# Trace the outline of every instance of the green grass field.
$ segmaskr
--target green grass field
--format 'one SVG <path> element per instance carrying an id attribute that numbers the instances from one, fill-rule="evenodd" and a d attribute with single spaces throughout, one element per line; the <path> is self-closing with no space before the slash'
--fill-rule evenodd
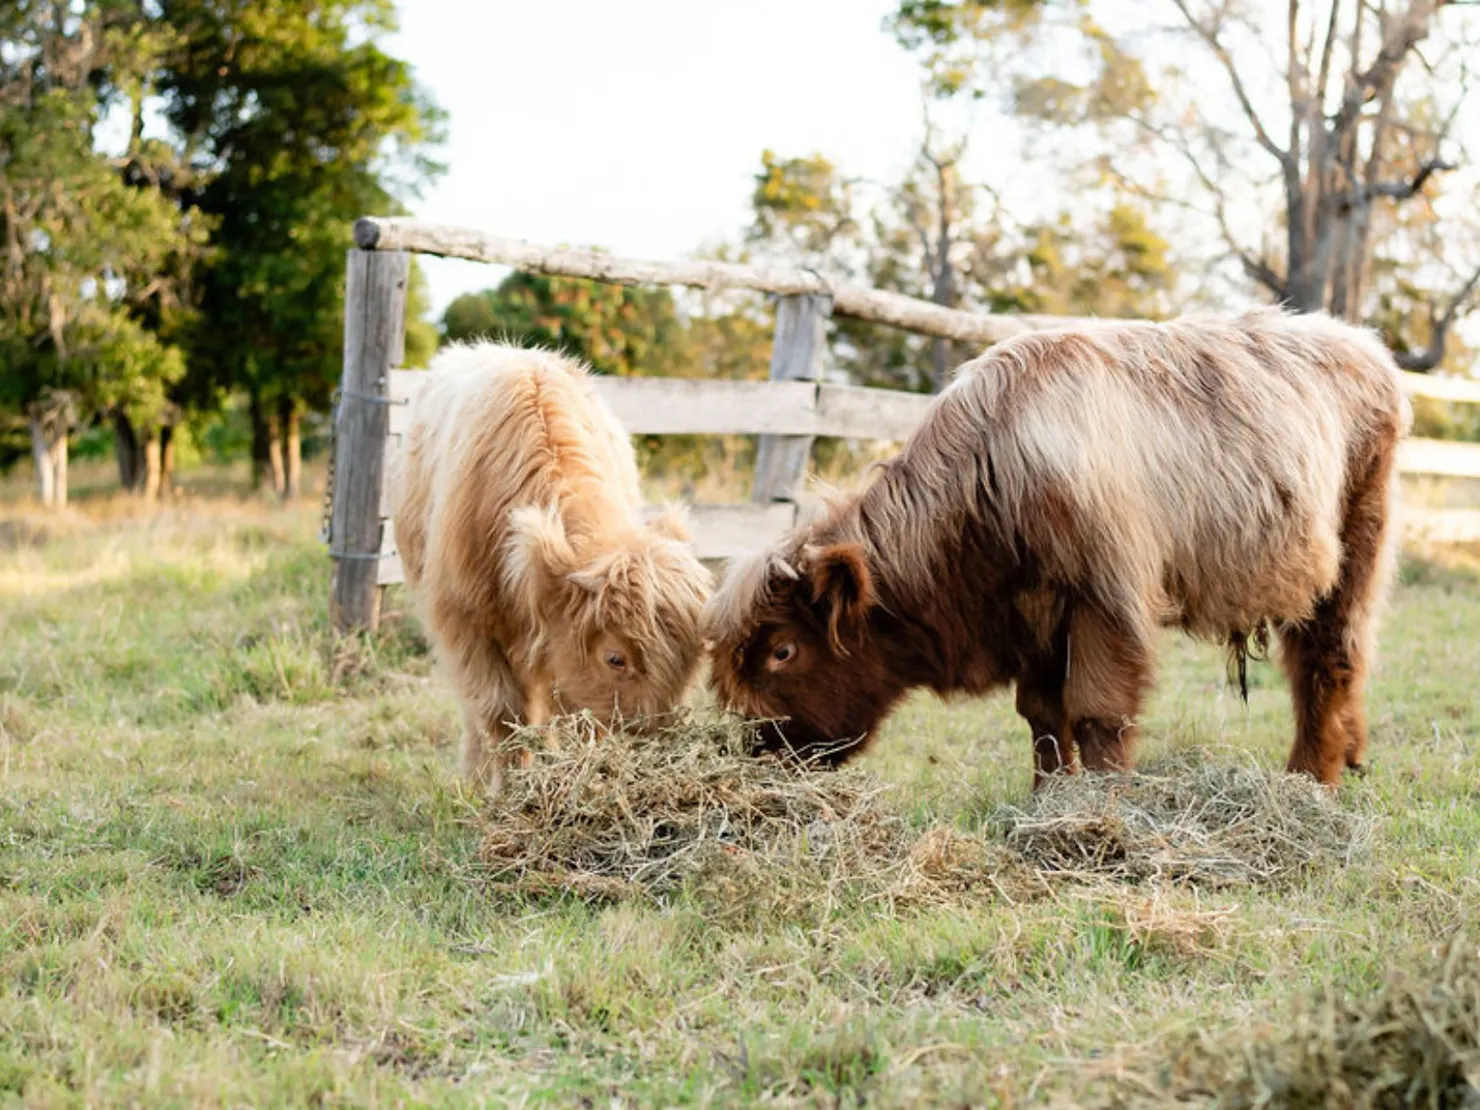
<path id="1" fill-rule="evenodd" d="M 1015 904 L 1002 899 L 908 911 L 842 904 L 797 916 L 717 917 L 693 898 L 589 906 L 574 900 L 523 901 L 491 892 L 479 867 L 475 807 L 453 777 L 456 714 L 411 620 L 393 615 L 375 641 L 333 646 L 324 618 L 327 572 L 312 513 L 220 500 L 141 513 L 106 502 L 51 519 L 16 510 L 0 527 L 0 1099 L 27 1105 L 1020 1105 L 1154 1096 L 1159 1068 L 1188 1037 L 1277 1036 L 1302 997 L 1371 994 L 1394 968 L 1425 961 L 1457 927 L 1480 918 L 1480 580 L 1464 568 L 1409 560 L 1386 625 L 1382 666 L 1373 686 L 1371 775 L 1343 787 L 1339 802 L 1376 822 L 1370 854 L 1281 889 L 1098 888 Z M 972 827 L 1030 790 L 1029 743 L 1007 697 L 945 706 L 921 696 L 896 716 L 864 764 L 895 787 L 895 803 L 916 822 Z M 1223 746 L 1277 767 L 1288 749 L 1288 701 L 1276 667 L 1253 666 L 1248 708 L 1226 686 L 1221 653 L 1168 636 L 1161 684 L 1148 718 L 1146 755 L 1183 745 Z"/>

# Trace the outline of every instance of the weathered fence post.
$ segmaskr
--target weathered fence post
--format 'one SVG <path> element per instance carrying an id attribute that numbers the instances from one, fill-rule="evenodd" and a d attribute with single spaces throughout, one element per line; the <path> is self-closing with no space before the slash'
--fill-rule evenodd
<path id="1" fill-rule="evenodd" d="M 769 376 L 771 381 L 794 380 L 820 380 L 826 351 L 826 326 L 832 311 L 832 297 L 826 294 L 795 294 L 781 297 L 777 302 L 775 329 Z M 813 437 L 772 435 L 759 437 L 751 501 L 759 504 L 788 499 L 800 490 L 805 478 Z"/>
<path id="2" fill-rule="evenodd" d="M 329 552 L 335 561 L 330 608 L 332 626 L 341 633 L 360 628 L 373 630 L 378 624 L 381 591 L 377 582 L 382 543 L 381 498 L 389 420 L 388 373 L 404 356 L 404 319 L 410 259 L 406 252 L 351 249 L 348 253 L 345 298 L 344 370 L 335 420 L 335 443 Z"/>

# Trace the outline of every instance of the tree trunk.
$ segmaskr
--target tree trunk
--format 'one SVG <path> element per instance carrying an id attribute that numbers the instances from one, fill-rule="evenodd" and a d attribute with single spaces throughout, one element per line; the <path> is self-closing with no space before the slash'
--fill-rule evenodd
<path id="1" fill-rule="evenodd" d="M 115 436 L 115 452 L 118 466 L 120 487 L 127 493 L 135 490 L 139 477 L 140 462 L 138 436 L 128 416 L 120 410 L 115 412 L 113 416 Z"/>
<path id="2" fill-rule="evenodd" d="M 137 490 L 146 502 L 156 501 L 160 490 L 162 452 L 161 431 L 153 430 L 142 445 L 142 464 L 138 477 Z"/>
<path id="3" fill-rule="evenodd" d="M 932 293 L 932 302 L 945 308 L 953 308 L 956 300 L 951 254 L 957 207 L 956 161 L 939 159 L 926 153 L 937 169 L 938 215 L 935 271 Z M 949 349 L 947 341 L 942 337 L 936 337 L 932 344 L 932 393 L 939 393 L 944 387 L 949 369 Z"/>
<path id="4" fill-rule="evenodd" d="M 67 475 L 68 453 L 66 425 L 32 417 L 29 423 L 38 487 L 38 498 L 43 506 L 59 508 L 66 506 L 68 498 L 68 484 Z"/>
<path id="5" fill-rule="evenodd" d="M 57 508 L 67 507 L 69 496 L 69 479 L 68 475 L 69 457 L 69 448 L 67 430 L 63 428 L 56 440 L 52 453 L 52 466 L 54 478 L 54 503 Z"/>
<path id="6" fill-rule="evenodd" d="M 282 495 L 285 500 L 295 500 L 301 493 L 301 412 L 297 402 L 284 397 L 279 403 L 278 430 L 283 471 Z"/>
<path id="7" fill-rule="evenodd" d="M 160 481 L 162 490 L 166 495 L 173 496 L 175 489 L 174 479 L 175 463 L 175 439 L 173 433 L 173 425 L 165 425 L 160 432 L 161 457 L 160 462 Z"/>
<path id="8" fill-rule="evenodd" d="M 270 482 L 273 493 L 281 496 L 283 489 L 282 456 L 276 430 L 274 415 L 258 395 L 253 394 L 250 399 L 249 412 L 252 430 L 252 487 L 254 491 L 259 491 Z"/>

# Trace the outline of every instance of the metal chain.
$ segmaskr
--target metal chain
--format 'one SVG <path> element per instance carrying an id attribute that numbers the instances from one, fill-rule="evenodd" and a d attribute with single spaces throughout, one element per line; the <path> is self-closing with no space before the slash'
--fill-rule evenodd
<path id="1" fill-rule="evenodd" d="M 337 429 L 341 391 L 336 389 L 331 399 L 327 466 L 323 500 L 320 540 L 331 549 L 333 545 L 332 525 L 336 454 L 337 450 Z"/>

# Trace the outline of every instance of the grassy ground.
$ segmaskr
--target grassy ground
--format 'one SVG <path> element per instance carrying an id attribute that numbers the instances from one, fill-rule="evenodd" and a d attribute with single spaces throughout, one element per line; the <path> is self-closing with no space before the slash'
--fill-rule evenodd
<path id="1" fill-rule="evenodd" d="M 31 1105 L 770 1104 L 859 1105 L 1085 1103 L 1142 1090 L 1179 1038 L 1280 1027 L 1295 998 L 1317 988 L 1364 994 L 1480 913 L 1480 582 L 1470 572 L 1410 561 L 1387 627 L 1383 666 L 1372 693 L 1372 775 L 1343 789 L 1341 802 L 1376 819 L 1370 856 L 1285 889 L 1206 892 L 1138 887 L 1030 901 L 903 912 L 816 907 L 803 918 L 716 918 L 682 896 L 669 905 L 513 901 L 482 886 L 472 806 L 452 777 L 456 716 L 409 620 L 393 619 L 376 641 L 333 648 L 324 625 L 326 562 L 314 540 L 315 514 L 218 499 L 142 515 L 107 501 L 52 519 L 17 509 L 0 527 L 0 1097 Z M 1027 734 L 1004 698 L 947 707 L 920 697 L 898 714 L 866 763 L 890 783 L 913 820 L 970 826 L 1029 792 Z M 1287 695 L 1273 667 L 1253 667 L 1248 709 L 1224 686 L 1221 656 L 1169 637 L 1162 683 L 1148 720 L 1148 754 L 1177 745 L 1225 745 L 1276 766 L 1288 747 Z"/>

